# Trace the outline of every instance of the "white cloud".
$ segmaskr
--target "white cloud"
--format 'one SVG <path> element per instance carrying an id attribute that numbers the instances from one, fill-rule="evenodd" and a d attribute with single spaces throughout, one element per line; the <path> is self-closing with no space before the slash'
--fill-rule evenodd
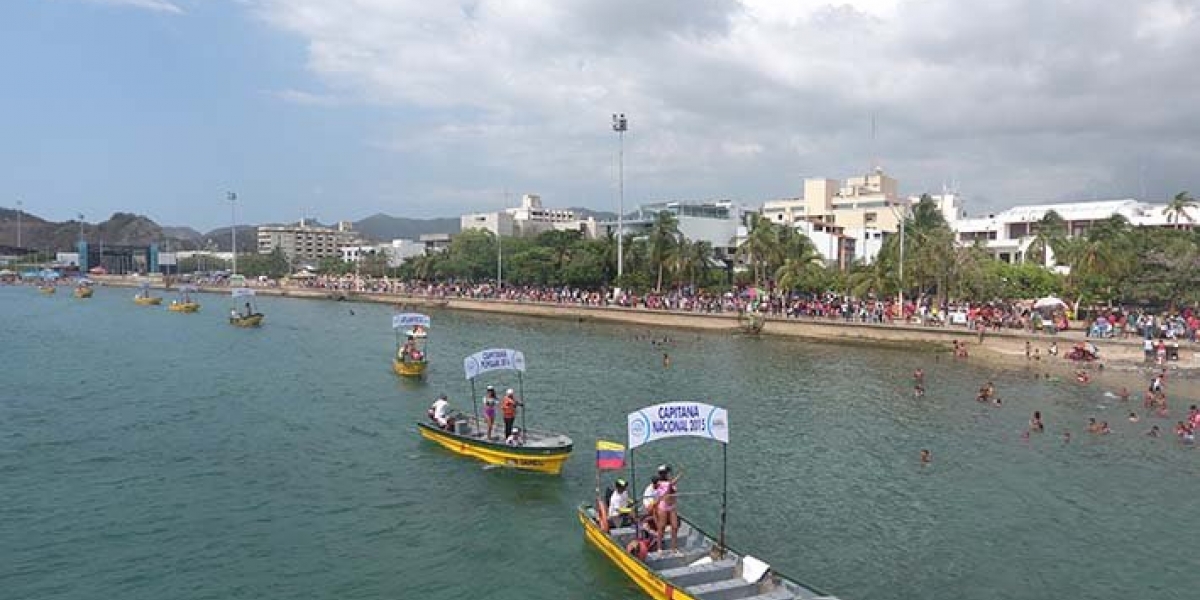
<path id="1" fill-rule="evenodd" d="M 1155 164 L 1153 193 L 1161 195 L 1195 177 L 1187 162 L 1200 160 L 1200 129 L 1192 115 L 1200 89 L 1180 84 L 1192 80 L 1191 57 L 1200 55 L 1198 0 L 1072 2 L 1063 0 L 879 0 L 777 2 L 770 0 L 545 0 L 430 2 L 403 0 L 251 0 L 261 19 L 306 41 L 308 69 L 339 98 L 401 108 L 420 116 L 371 143 L 402 153 L 436 156 L 534 181 L 549 198 L 555 189 L 580 195 L 563 203 L 608 200 L 615 146 L 608 113 L 622 111 L 630 115 L 627 151 L 631 199 L 652 195 L 759 198 L 797 193 L 800 175 L 842 177 L 862 171 L 877 156 L 908 191 L 919 192 L 957 179 L 968 193 L 997 204 L 1089 192 L 1110 195 L 1137 193 L 1137 171 L 1129 172 L 1131 157 Z M 290 102 L 311 100 L 305 92 L 281 92 Z M 877 114 L 878 140 L 870 141 L 869 115 Z M 430 181 L 427 188 L 445 194 L 444 183 Z"/>
<path id="2" fill-rule="evenodd" d="M 167 0 L 84 0 L 91 3 L 134 8 L 167 13 L 182 14 L 184 11 L 177 5 Z"/>

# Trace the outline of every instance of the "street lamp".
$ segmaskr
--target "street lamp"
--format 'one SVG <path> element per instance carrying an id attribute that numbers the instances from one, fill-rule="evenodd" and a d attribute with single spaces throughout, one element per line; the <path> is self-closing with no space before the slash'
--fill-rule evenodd
<path id="1" fill-rule="evenodd" d="M 231 207 L 231 239 L 232 261 L 232 266 L 231 277 L 237 274 L 237 258 L 236 235 L 236 206 L 237 194 L 231 191 L 227 193 L 227 199 L 230 203 Z"/>
<path id="2" fill-rule="evenodd" d="M 612 130 L 618 133 L 619 141 L 619 195 L 618 218 L 618 233 L 617 237 L 618 245 L 617 268 L 617 277 L 619 281 L 623 274 L 623 215 L 624 211 L 623 206 L 624 195 L 623 180 L 623 138 L 624 134 L 627 130 L 627 119 L 624 113 L 612 114 Z"/>

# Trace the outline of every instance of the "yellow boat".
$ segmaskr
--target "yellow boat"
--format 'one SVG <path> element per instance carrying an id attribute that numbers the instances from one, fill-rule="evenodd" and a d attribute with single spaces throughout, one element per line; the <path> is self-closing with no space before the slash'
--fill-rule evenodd
<path id="1" fill-rule="evenodd" d="M 460 417 L 455 422 L 455 432 L 444 431 L 431 423 L 421 422 L 417 424 L 421 435 L 426 439 L 435 442 L 455 454 L 475 458 L 489 464 L 503 466 L 521 470 L 554 475 L 560 474 L 563 464 L 569 457 L 574 445 L 568 437 L 558 434 L 530 431 L 521 431 L 522 445 L 507 445 L 502 439 L 484 440 L 485 427 L 475 427 L 480 422 L 471 417 Z"/>
<path id="2" fill-rule="evenodd" d="M 200 304 L 191 298 L 191 294 L 197 292 L 198 288 L 193 285 L 184 285 L 179 288 L 179 298 L 176 300 L 172 300 L 167 309 L 172 312 L 185 313 L 196 313 L 200 308 Z"/>
<path id="3" fill-rule="evenodd" d="M 230 316 L 229 321 L 231 325 L 244 328 L 257 327 L 261 326 L 264 316 L 265 315 L 258 313 L 248 315 Z"/>
<path id="4" fill-rule="evenodd" d="M 47 295 L 52 295 L 56 293 L 56 289 L 55 286 L 39 286 L 38 289 L 42 294 Z"/>
<path id="5" fill-rule="evenodd" d="M 245 312 L 240 312 L 239 308 L 232 309 L 229 319 L 229 323 L 237 327 L 245 328 L 260 327 L 264 319 L 264 315 L 255 308 L 253 304 L 253 299 L 255 294 L 253 289 L 242 287 L 238 287 L 231 290 L 231 297 L 241 300 L 245 300 Z"/>
<path id="6" fill-rule="evenodd" d="M 427 333 L 432 320 L 426 315 L 418 313 L 397 313 L 392 316 L 392 327 L 396 334 L 397 349 L 392 361 L 393 370 L 397 375 L 405 377 L 422 377 L 427 370 L 428 362 L 426 349 L 427 341 Z M 405 334 L 406 341 L 402 344 L 400 340 L 401 331 Z"/>
<path id="7" fill-rule="evenodd" d="M 405 361 L 395 357 L 392 362 L 394 372 L 398 375 L 408 377 L 419 377 L 423 376 L 427 368 L 428 362 L 424 360 L 418 361 Z"/>
<path id="8" fill-rule="evenodd" d="M 134 298 L 135 305 L 136 304 L 144 306 L 156 305 L 161 305 L 162 299 L 161 297 L 146 297 L 138 296 Z"/>
<path id="9" fill-rule="evenodd" d="M 74 291 L 74 296 L 77 298 L 86 299 L 92 297 L 94 292 L 90 287 L 77 287 Z"/>
<path id="10" fill-rule="evenodd" d="M 784 576 L 760 559 L 734 550 L 725 544 L 728 469 L 726 463 L 721 467 L 726 479 L 721 491 L 720 534 L 714 538 L 680 516 L 678 531 L 668 529 L 660 549 L 648 523 L 637 514 L 642 508 L 639 496 L 626 496 L 624 510 L 611 511 L 605 504 L 616 501 L 617 495 L 596 498 L 595 506 L 580 506 L 576 513 L 587 541 L 618 568 L 647 595 L 656 600 L 731 599 L 752 600 L 837 600 L 823 592 Z M 662 402 L 627 415 L 629 459 L 629 483 L 625 489 L 637 491 L 632 450 L 656 440 L 683 437 L 698 437 L 721 442 L 724 463 L 729 439 L 728 413 L 725 409 L 698 402 Z M 659 481 L 669 481 L 667 494 L 673 494 L 676 480 L 669 465 L 659 466 Z M 611 442 L 602 447 L 598 442 L 598 468 L 601 464 L 601 454 L 613 451 Z M 623 449 L 616 445 L 622 455 L 617 463 L 624 463 Z"/>

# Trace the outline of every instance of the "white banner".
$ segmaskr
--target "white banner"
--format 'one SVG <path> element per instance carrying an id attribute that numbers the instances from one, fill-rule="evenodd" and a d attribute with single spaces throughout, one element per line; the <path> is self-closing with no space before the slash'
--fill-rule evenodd
<path id="1" fill-rule="evenodd" d="M 526 368 L 524 355 L 520 351 L 509 349 L 488 349 L 464 358 L 464 371 L 467 379 L 473 379 L 483 373 L 495 370 L 513 370 L 524 372 Z"/>
<path id="2" fill-rule="evenodd" d="M 254 290 L 248 288 L 240 287 L 238 288 L 233 288 L 231 291 L 231 296 L 234 298 L 250 297 L 255 295 Z"/>
<path id="3" fill-rule="evenodd" d="M 415 313 L 401 313 L 399 314 L 394 314 L 392 318 L 392 325 L 393 329 L 399 329 L 410 328 L 414 326 L 421 326 L 429 329 L 432 320 L 426 315 Z"/>
<path id="4" fill-rule="evenodd" d="M 628 446 L 631 450 L 639 446 L 661 439 L 675 437 L 700 437 L 715 440 L 727 444 L 729 440 L 728 410 L 699 402 L 679 401 L 659 404 L 641 409 L 628 415 Z"/>

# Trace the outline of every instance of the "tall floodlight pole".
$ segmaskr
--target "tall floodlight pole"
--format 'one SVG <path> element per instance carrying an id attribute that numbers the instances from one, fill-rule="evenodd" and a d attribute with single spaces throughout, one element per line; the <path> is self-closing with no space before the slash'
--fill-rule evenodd
<path id="1" fill-rule="evenodd" d="M 900 239 L 899 262 L 898 274 L 899 276 L 899 313 L 902 323 L 904 319 L 904 258 L 905 236 L 905 227 L 908 214 L 908 207 L 906 206 L 901 216 L 900 227 Z"/>
<path id="2" fill-rule="evenodd" d="M 77 217 L 79 221 L 79 241 L 84 241 L 84 215 L 78 212 Z"/>
<path id="3" fill-rule="evenodd" d="M 232 269 L 231 276 L 237 274 L 237 258 L 236 235 L 236 206 L 237 194 L 231 191 L 227 193 L 227 199 L 230 203 L 231 207 L 231 239 L 232 261 Z"/>
<path id="4" fill-rule="evenodd" d="M 19 200 L 16 202 L 17 206 L 17 246 L 19 249 L 22 245 L 22 222 L 23 202 Z"/>
<path id="5" fill-rule="evenodd" d="M 618 226 L 617 239 L 618 245 L 617 268 L 617 277 L 619 281 L 623 275 L 623 215 L 624 211 L 623 206 L 624 195 L 623 178 L 623 138 L 624 134 L 627 130 L 627 119 L 624 113 L 612 114 L 612 127 L 614 131 L 618 133 L 619 141 L 619 187 Z"/>

